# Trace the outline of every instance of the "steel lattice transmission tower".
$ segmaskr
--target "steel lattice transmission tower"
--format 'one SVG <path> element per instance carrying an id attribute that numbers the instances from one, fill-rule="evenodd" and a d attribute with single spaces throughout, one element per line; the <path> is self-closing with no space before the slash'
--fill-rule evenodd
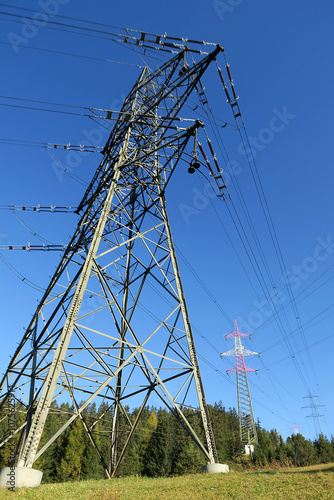
<path id="1" fill-rule="evenodd" d="M 316 395 L 312 395 L 310 391 L 309 390 L 308 396 L 305 396 L 304 399 L 308 399 L 310 400 L 310 404 L 306 406 L 301 407 L 304 408 L 310 408 L 311 410 L 311 415 L 307 415 L 306 418 L 312 418 L 314 423 L 315 433 L 317 437 L 321 434 L 321 426 L 319 422 L 319 418 L 325 416 L 322 414 L 317 413 L 317 408 L 322 407 L 324 407 L 324 405 L 314 403 L 314 398 L 320 397 Z"/>
<path id="2" fill-rule="evenodd" d="M 241 343 L 241 338 L 249 337 L 251 336 L 240 332 L 238 327 L 236 319 L 234 332 L 225 336 L 225 338 L 235 338 L 235 349 L 221 353 L 220 356 L 236 356 L 236 366 L 227 370 L 227 373 L 235 372 L 237 379 L 238 408 L 239 420 L 239 425 L 240 435 L 242 443 L 257 443 L 257 436 L 251 401 L 249 387 L 247 377 L 247 372 L 255 372 L 255 370 L 246 366 L 244 360 L 244 356 L 253 355 L 258 354 L 258 353 L 245 349 Z"/>
<path id="3" fill-rule="evenodd" d="M 185 65 L 186 49 L 180 52 L 153 73 L 145 68 L 126 99 L 103 152 L 103 158 L 77 209 L 80 219 L 74 234 L 18 347 L 1 382 L 1 406 L 11 394 L 26 407 L 27 415 L 24 424 L 13 432 L 20 436 L 17 452 L 17 467 L 31 468 L 36 460 L 76 418 L 80 418 L 102 460 L 108 478 L 115 474 L 150 395 L 153 391 L 174 415 L 204 453 L 208 463 L 219 464 L 206 402 L 191 328 L 166 208 L 165 190 L 189 140 L 192 146 L 201 122 L 194 120 L 188 128 L 177 128 L 178 113 L 203 74 L 222 48 L 218 47 L 191 67 Z M 110 460 L 103 458 L 95 442 L 92 427 L 85 421 L 83 410 L 95 399 L 108 403 L 112 412 Z M 67 420 L 42 447 L 40 442 L 50 407 L 55 400 L 63 402 L 65 397 L 71 402 L 73 409 Z M 203 444 L 183 412 L 187 408 L 198 408 L 202 418 L 205 440 Z M 119 428 L 121 415 L 128 424 L 128 435 L 123 449 L 119 450 Z M 131 424 L 124 407 L 131 401 L 140 408 L 137 420 Z"/>

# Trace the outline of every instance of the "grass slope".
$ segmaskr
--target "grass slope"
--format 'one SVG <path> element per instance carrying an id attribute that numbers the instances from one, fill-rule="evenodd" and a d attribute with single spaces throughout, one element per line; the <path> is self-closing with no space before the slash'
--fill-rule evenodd
<path id="1" fill-rule="evenodd" d="M 7 490 L 0 490 L 0 499 L 30 499 L 46 500 L 63 498 L 67 500 L 148 500 L 165 499 L 169 500 L 224 499 L 230 500 L 277 499 L 316 499 L 334 499 L 334 464 L 326 464 L 300 468 L 242 472 L 232 472 L 228 474 L 202 474 L 190 475 L 172 478 L 159 478 L 155 479 L 145 478 L 129 477 L 112 480 L 93 480 L 78 482 L 50 484 L 41 485 L 39 488 L 17 489 L 14 493 Z"/>

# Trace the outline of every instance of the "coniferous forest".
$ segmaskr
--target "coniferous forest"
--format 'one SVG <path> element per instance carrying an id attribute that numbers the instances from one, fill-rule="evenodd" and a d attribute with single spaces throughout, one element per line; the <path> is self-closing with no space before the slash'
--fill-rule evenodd
<path id="1" fill-rule="evenodd" d="M 205 457 L 171 413 L 164 409 L 152 407 L 145 407 L 137 428 L 130 442 L 117 474 L 119 476 L 135 475 L 152 477 L 178 475 L 200 472 L 202 466 L 206 461 Z M 268 465 L 283 466 L 301 466 L 334 461 L 334 436 L 330 440 L 322 434 L 313 442 L 299 434 L 293 435 L 284 442 L 276 430 L 267 431 L 257 422 L 258 443 L 255 447 L 254 455 L 246 460 L 243 454 L 244 448 L 240 440 L 237 410 L 231 408 L 227 410 L 220 402 L 209 406 L 209 410 L 220 462 L 237 467 L 264 466 Z M 57 482 L 75 480 L 106 478 L 101 462 L 81 421 L 78 417 L 52 444 L 35 462 L 34 467 L 43 471 L 43 482 Z M 111 411 L 105 403 L 98 408 L 93 404 L 83 411 L 83 419 L 88 426 L 106 464 L 108 465 L 111 445 Z M 54 403 L 48 417 L 41 441 L 42 446 L 60 428 L 71 410 L 68 404 L 58 405 Z M 200 414 L 190 410 L 186 413 L 197 434 L 204 440 Z M 11 444 L 7 442 L 0 450 L 0 467 L 9 466 Z M 8 437 L 8 418 L 4 408 L 0 417 L 0 428 L 1 442 Z M 123 414 L 120 426 L 120 437 L 118 445 L 121 451 L 128 435 Z M 129 420 L 134 423 L 139 410 L 135 409 L 125 408 Z M 25 410 L 16 407 L 17 423 L 23 422 Z"/>

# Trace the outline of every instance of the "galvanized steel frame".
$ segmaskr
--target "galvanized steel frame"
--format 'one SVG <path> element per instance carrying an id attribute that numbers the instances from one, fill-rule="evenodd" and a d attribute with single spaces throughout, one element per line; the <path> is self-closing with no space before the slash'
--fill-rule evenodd
<path id="1" fill-rule="evenodd" d="M 218 45 L 215 50 L 187 71 L 182 70 L 186 52 L 182 51 L 152 74 L 145 68 L 128 96 L 103 152 L 103 158 L 77 210 L 80 219 L 74 234 L 26 331 L 2 380 L 0 407 L 4 406 L 11 392 L 25 405 L 27 412 L 25 424 L 21 428 L 20 450 L 17 465 L 30 468 L 36 460 L 78 416 L 100 457 L 108 478 L 115 474 L 138 422 L 131 423 L 124 408 L 124 401 L 142 396 L 140 415 L 151 393 L 156 393 L 183 426 L 211 463 L 218 462 L 217 454 L 206 402 L 187 308 L 166 208 L 165 189 L 189 141 L 201 125 L 199 121 L 184 129 L 175 126 L 175 118 L 202 75 L 221 49 Z M 110 463 L 108 467 L 95 442 L 92 430 L 96 423 L 86 422 L 83 411 L 97 397 L 109 402 L 112 412 Z M 72 414 L 47 442 L 40 446 L 44 426 L 53 401 L 61 400 L 66 392 L 72 404 Z M 197 435 L 184 413 L 184 408 L 193 408 L 198 405 L 203 422 L 206 447 Z M 129 428 L 129 435 L 118 459 L 119 422 L 122 415 Z M 141 296 L 152 296 L 152 290 L 161 307 L 159 318 L 141 302 Z M 148 318 L 144 326 L 138 321 L 137 310 L 143 309 Z M 96 303 L 84 312 L 83 307 L 93 299 Z M 197 404 L 189 397 L 195 389 Z M 78 396 L 87 398 L 79 403 Z M 158 322 L 154 328 L 151 320 Z"/>

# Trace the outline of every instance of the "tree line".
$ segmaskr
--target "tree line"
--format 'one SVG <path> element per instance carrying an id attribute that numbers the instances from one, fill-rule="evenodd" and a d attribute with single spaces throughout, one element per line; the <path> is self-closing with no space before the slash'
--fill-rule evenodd
<path id="1" fill-rule="evenodd" d="M 206 461 L 205 457 L 173 415 L 165 409 L 146 406 L 143 411 L 137 428 L 129 443 L 126 453 L 117 472 L 117 476 L 125 476 L 129 475 L 157 477 L 200 472 L 202 466 Z M 238 416 L 234 408 L 227 409 L 220 402 L 208 406 L 220 462 L 235 467 L 257 465 L 264 466 L 272 464 L 301 466 L 334 461 L 334 436 L 330 439 L 321 434 L 313 442 L 299 434 L 293 435 L 284 442 L 276 430 L 267 431 L 257 422 L 258 443 L 251 458 L 243 456 L 244 446 L 240 440 Z M 103 465 L 80 418 L 77 418 L 49 447 L 34 463 L 34 468 L 43 470 L 43 482 L 58 482 L 72 480 L 97 479 L 106 477 Z M 102 459 L 108 467 L 110 458 L 112 410 L 104 402 L 98 407 L 93 403 L 83 411 L 83 420 L 89 428 L 94 442 L 101 452 Z M 61 404 L 53 403 L 47 419 L 41 441 L 41 445 L 45 444 L 66 421 L 72 410 L 68 403 Z M 125 407 L 126 417 L 122 415 L 120 422 L 118 448 L 119 454 L 128 436 L 127 417 L 133 424 L 140 409 Z M 186 415 L 197 435 L 205 442 L 200 413 L 193 410 L 185 410 Z M 13 439 L 0 448 L 0 467 L 9 467 L 13 440 L 19 441 L 19 432 Z M 8 437 L 8 414 L 5 407 L 0 414 L 0 430 L 1 442 Z M 18 406 L 16 414 L 16 422 L 19 426 L 25 419 L 25 409 Z"/>

